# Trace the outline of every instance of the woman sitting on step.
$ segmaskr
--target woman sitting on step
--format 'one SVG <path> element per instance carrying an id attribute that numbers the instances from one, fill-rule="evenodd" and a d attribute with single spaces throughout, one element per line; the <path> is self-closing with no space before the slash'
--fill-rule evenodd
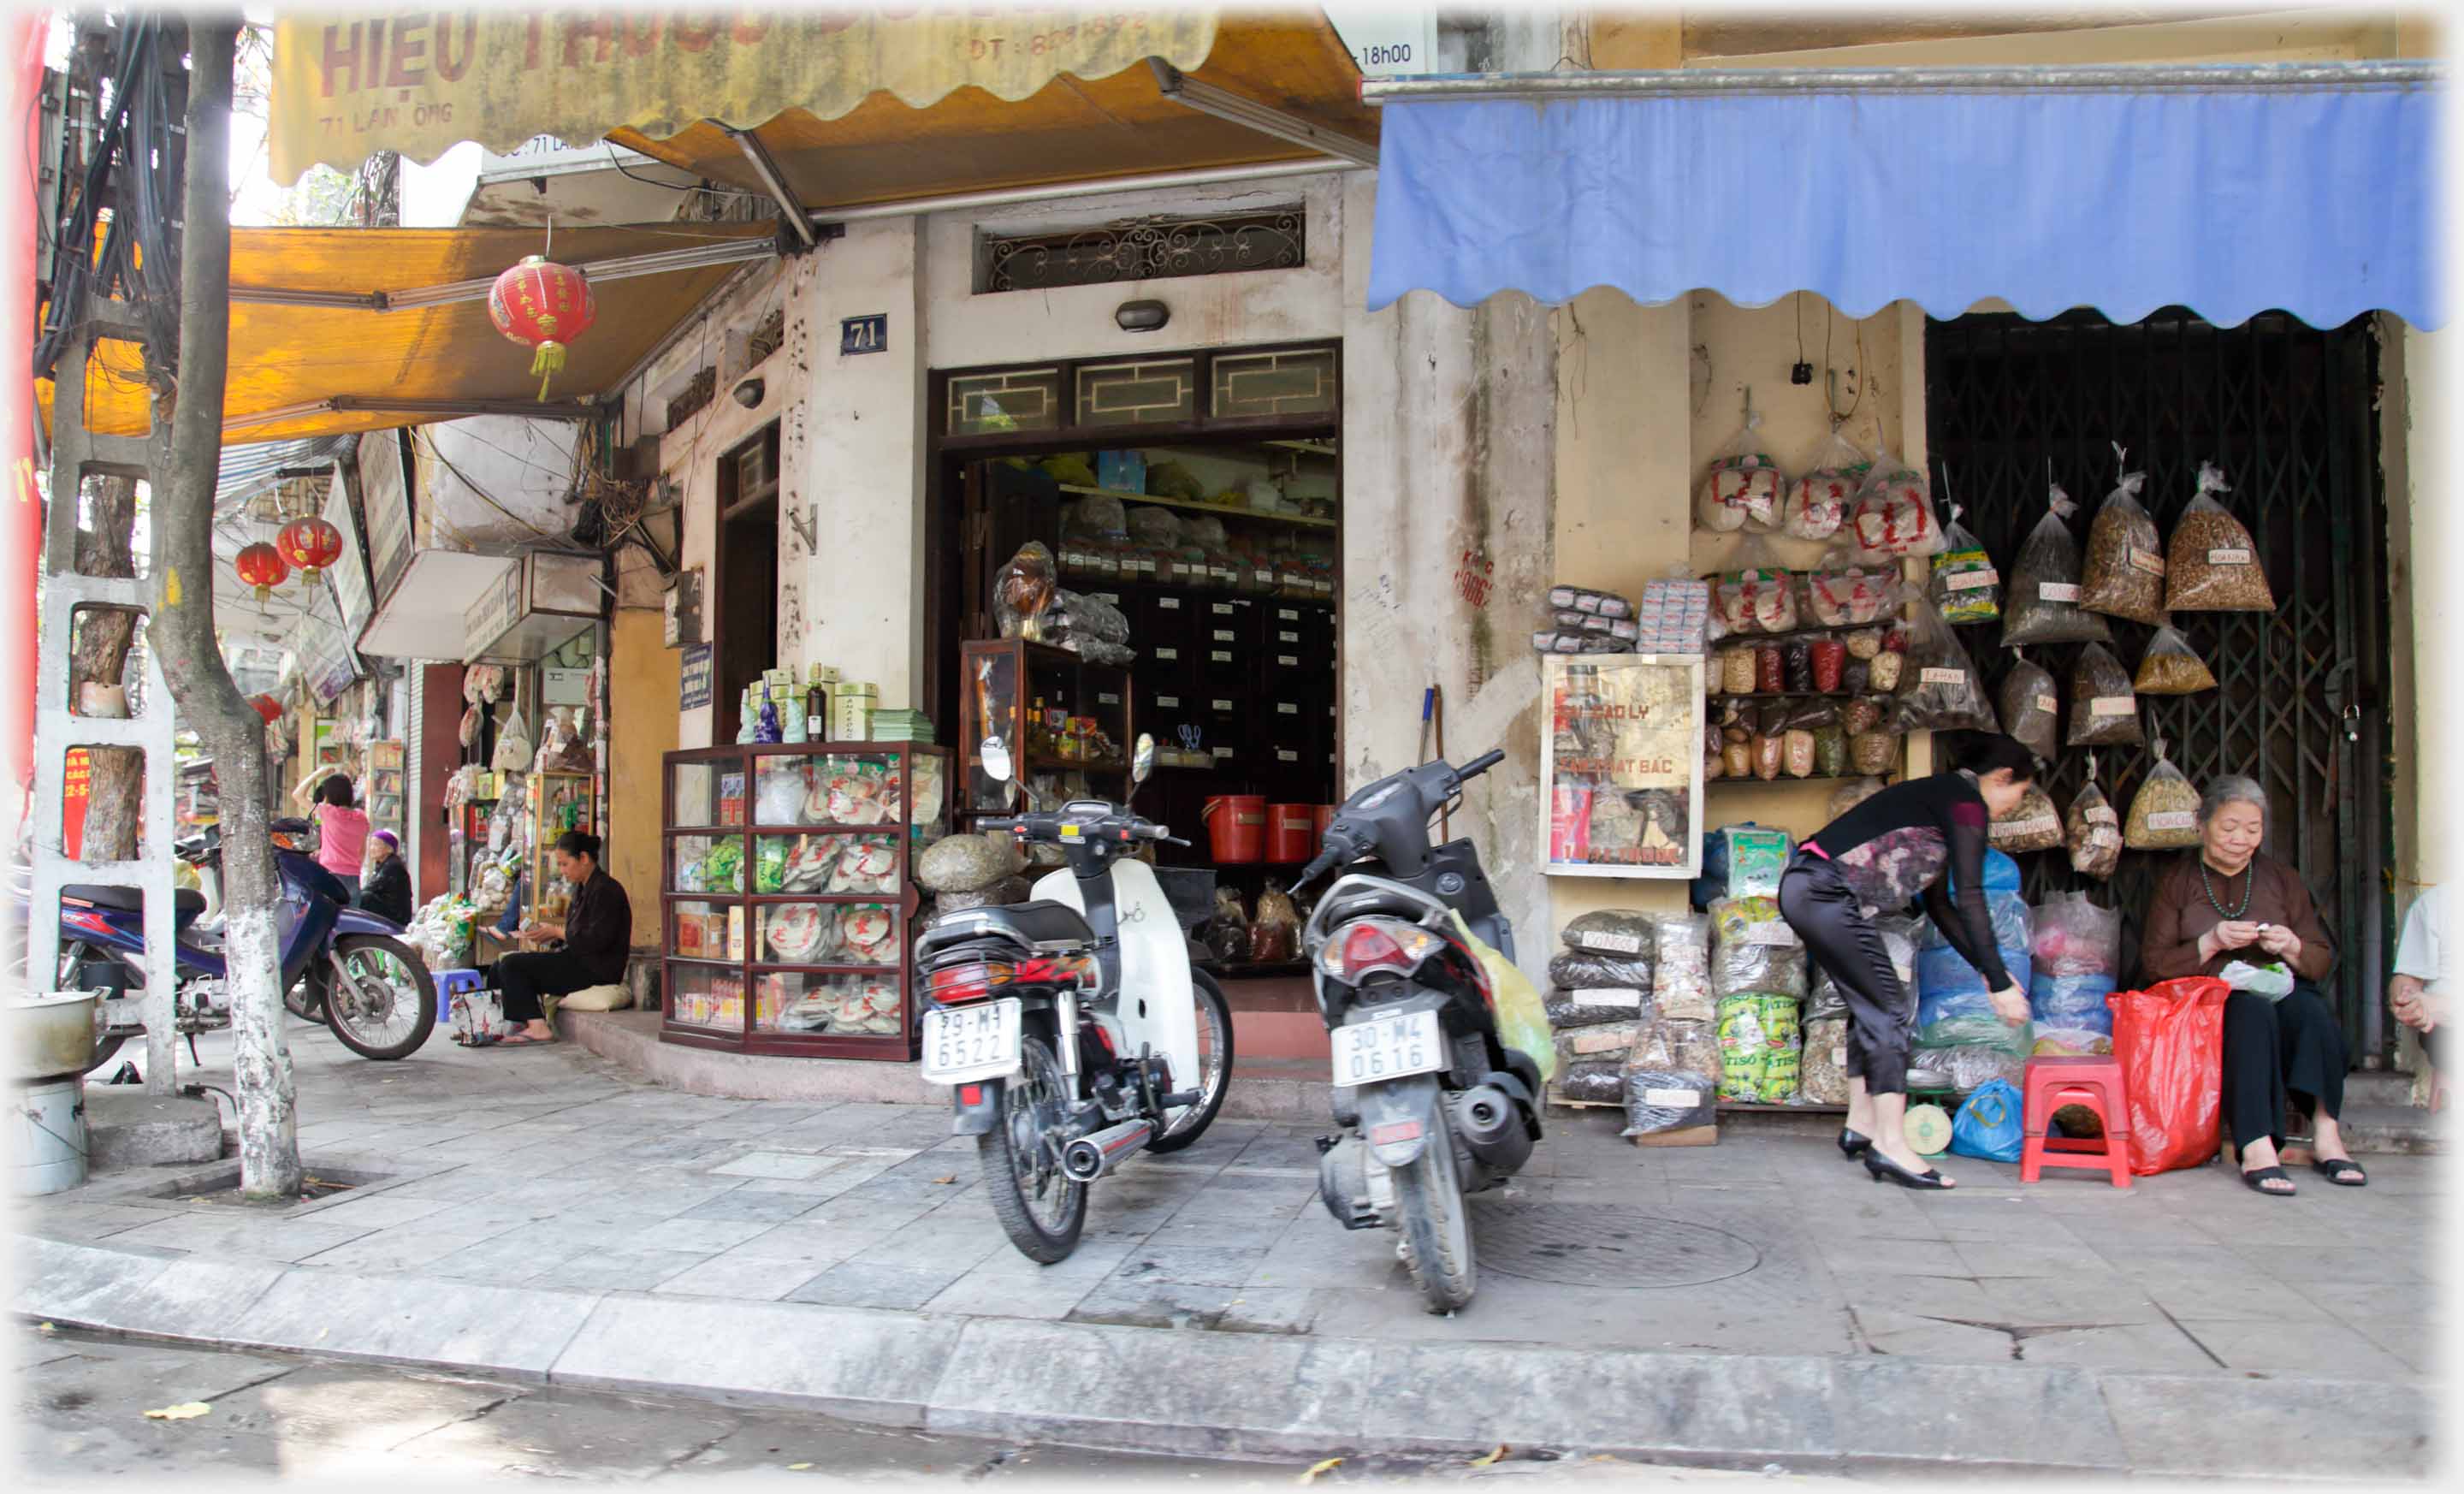
<path id="1" fill-rule="evenodd" d="M 2348 1056 L 2338 1015 L 2320 986 L 2333 969 L 2336 953 L 2299 873 L 2260 850 L 2268 821 L 2265 792 L 2254 780 L 2236 774 L 2211 781 L 2197 811 L 2201 844 L 2161 875 L 2148 911 L 2142 944 L 2142 977 L 2147 982 L 2218 974 L 2230 963 L 2281 962 L 2295 978 L 2292 991 L 2280 999 L 2240 990 L 2230 995 L 2224 1011 L 2222 1094 L 2223 1120 L 2248 1187 L 2274 1196 L 2291 1196 L 2296 1186 L 2278 1163 L 2288 1097 L 2314 1113 L 2314 1169 L 2337 1186 L 2363 1187 L 2367 1175 L 2348 1155 L 2339 1126 Z"/>

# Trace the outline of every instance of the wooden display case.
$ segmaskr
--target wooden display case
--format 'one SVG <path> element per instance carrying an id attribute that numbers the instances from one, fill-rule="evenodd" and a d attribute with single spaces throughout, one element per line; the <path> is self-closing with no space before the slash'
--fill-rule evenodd
<path id="1" fill-rule="evenodd" d="M 822 742 L 713 747 L 669 753 L 665 758 L 661 888 L 665 915 L 663 1041 L 752 1053 L 911 1061 L 918 1042 L 910 934 L 920 901 L 912 874 L 914 856 L 948 827 L 952 763 L 948 749 L 904 743 Z"/>
<path id="2" fill-rule="evenodd" d="M 983 774 L 979 749 L 986 736 L 998 736 L 1008 750 L 1015 772 L 1023 778 L 1084 774 L 1096 794 L 1117 801 L 1126 796 L 1128 761 L 1134 728 L 1130 670 L 1090 663 L 1067 649 L 1020 640 L 972 641 L 962 644 L 958 753 L 964 756 L 966 783 L 959 809 L 969 819 L 1016 813 L 1009 786 Z M 1081 756 L 1078 743 L 1086 741 L 1056 722 L 1091 721 L 1102 736 L 1092 757 Z M 1047 720 L 1033 721 L 1038 700 L 1043 701 Z"/>

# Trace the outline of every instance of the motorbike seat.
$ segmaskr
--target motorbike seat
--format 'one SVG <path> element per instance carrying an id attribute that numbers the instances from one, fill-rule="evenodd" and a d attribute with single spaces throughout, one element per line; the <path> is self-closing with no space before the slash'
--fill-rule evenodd
<path id="1" fill-rule="evenodd" d="M 76 884 L 62 886 L 62 895 L 78 899 L 99 908 L 142 913 L 143 910 L 143 892 L 138 889 L 97 885 Z M 176 928 L 184 929 L 204 912 L 207 902 L 202 893 L 189 889 L 173 889 L 173 899 Z"/>
<path id="2" fill-rule="evenodd" d="M 1078 911 L 1058 901 L 1039 900 L 1013 905 L 966 910 L 938 916 L 918 939 L 919 957 L 957 944 L 991 937 L 1024 948 L 1056 944 L 1092 944 L 1095 934 Z"/>

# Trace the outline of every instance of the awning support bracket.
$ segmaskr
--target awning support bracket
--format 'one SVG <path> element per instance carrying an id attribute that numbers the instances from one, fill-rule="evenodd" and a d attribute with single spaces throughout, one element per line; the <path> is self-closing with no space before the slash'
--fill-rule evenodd
<path id="1" fill-rule="evenodd" d="M 1158 56 L 1146 59 L 1155 77 L 1161 96 L 1199 112 L 1363 166 L 1374 167 L 1378 164 L 1378 146 L 1323 127 L 1284 110 L 1277 109 L 1187 76 Z"/>
<path id="2" fill-rule="evenodd" d="M 754 131 L 736 129 L 722 125 L 734 141 L 759 179 L 780 208 L 782 216 L 800 242 L 799 253 L 811 250 L 820 242 L 813 229 L 810 210 L 800 202 L 790 188 L 781 168 L 766 145 Z"/>

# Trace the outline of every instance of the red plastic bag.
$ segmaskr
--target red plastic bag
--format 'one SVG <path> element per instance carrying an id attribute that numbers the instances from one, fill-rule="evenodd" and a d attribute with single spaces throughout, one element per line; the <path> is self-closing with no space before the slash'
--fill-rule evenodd
<path id="1" fill-rule="evenodd" d="M 2188 978 L 2157 983 L 2145 991 L 2113 993 L 2106 1000 L 2115 1017 L 2112 1046 L 2123 1067 L 2127 1099 L 2131 1172 L 2141 1176 L 2205 1164 L 2214 1156 L 2219 1147 L 2223 1012 L 2230 987 L 2211 978 Z"/>

